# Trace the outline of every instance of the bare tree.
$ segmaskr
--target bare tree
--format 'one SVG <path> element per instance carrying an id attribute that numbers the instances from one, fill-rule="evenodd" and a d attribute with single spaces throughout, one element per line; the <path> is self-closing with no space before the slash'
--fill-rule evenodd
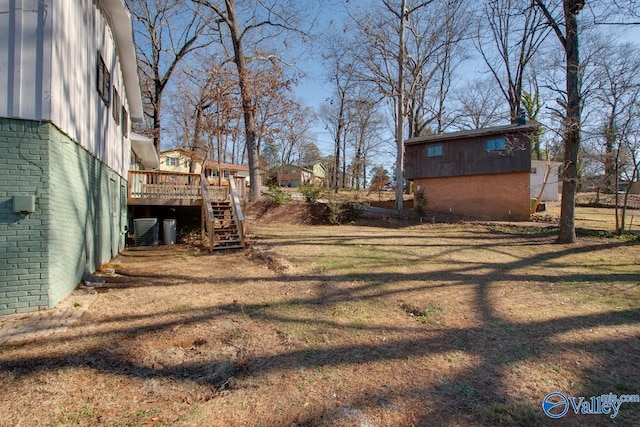
<path id="1" fill-rule="evenodd" d="M 434 133 L 439 134 L 445 131 L 456 120 L 455 111 L 447 109 L 454 81 L 454 72 L 464 60 L 468 58 L 464 43 L 467 39 L 472 19 L 471 13 L 467 11 L 470 2 L 463 0 L 437 3 L 437 7 L 428 8 L 436 24 L 426 27 L 435 29 L 432 42 L 436 50 L 432 55 L 426 55 L 433 58 L 430 62 L 434 72 L 428 74 L 432 75 L 432 82 L 421 78 L 426 72 L 418 73 L 420 83 L 416 92 L 416 100 L 424 106 L 425 113 L 421 119 L 422 127 L 417 121 L 413 127 L 413 131 L 408 132 L 410 137 L 421 135 L 426 131 L 424 125 L 430 125 Z M 419 51 L 415 54 L 409 53 L 418 57 L 422 55 Z M 419 15 L 418 20 L 422 21 L 426 19 Z"/>
<path id="2" fill-rule="evenodd" d="M 504 100 L 495 89 L 495 83 L 493 79 L 477 79 L 468 82 L 464 85 L 455 91 L 454 100 L 457 105 L 454 126 L 460 130 L 471 129 L 478 129 L 498 124 L 508 116 L 508 111 L 505 111 Z"/>
<path id="3" fill-rule="evenodd" d="M 352 54 L 353 50 L 346 38 L 336 34 L 331 34 L 325 42 L 323 58 L 329 81 L 333 88 L 332 94 L 320 108 L 320 119 L 332 135 L 334 144 L 334 151 L 331 180 L 331 186 L 336 193 L 342 185 L 344 188 L 345 170 L 340 175 L 341 162 L 346 165 L 346 154 L 344 149 L 348 127 L 347 122 L 348 102 L 353 97 L 358 84 L 356 66 Z"/>
<path id="4" fill-rule="evenodd" d="M 562 174 L 563 178 L 560 225 L 557 243 L 572 243 L 576 242 L 575 225 L 575 199 L 578 177 L 578 156 L 580 149 L 581 110 L 580 73 L 580 64 L 577 15 L 582 9 L 584 2 L 577 0 L 563 0 L 560 14 L 548 6 L 544 0 L 533 0 L 535 5 L 540 9 L 560 42 L 566 54 L 566 93 L 567 97 L 563 139 L 564 157 Z"/>
<path id="5" fill-rule="evenodd" d="M 359 55 L 359 61 L 365 65 L 366 71 L 362 77 L 369 80 L 377 86 L 379 92 L 389 99 L 393 108 L 396 150 L 396 211 L 401 214 L 403 207 L 404 155 L 405 122 L 409 113 L 409 104 L 414 97 L 418 84 L 425 80 L 430 80 L 432 75 L 426 75 L 424 66 L 428 61 L 428 55 L 435 52 L 437 43 L 423 43 L 431 32 L 422 32 L 415 27 L 420 24 L 420 20 L 415 17 L 416 13 L 427 7 L 436 0 L 412 2 L 405 0 L 394 2 L 390 0 L 381 0 L 382 5 L 375 15 L 367 13 L 364 17 L 353 19 L 367 41 Z M 407 30 L 420 46 L 425 45 L 420 57 L 408 55 L 407 38 Z M 391 38 L 392 33 L 397 39 Z M 414 124 L 417 120 L 411 120 Z"/>
<path id="6" fill-rule="evenodd" d="M 595 62 L 594 66 L 600 71 L 596 72 L 599 77 L 594 99 L 598 100 L 602 108 L 599 121 L 602 123 L 601 132 L 603 143 L 603 153 L 605 179 L 603 185 L 603 191 L 611 193 L 616 192 L 618 179 L 616 174 L 620 148 L 617 139 L 624 138 L 629 126 L 623 126 L 622 122 L 628 123 L 629 111 L 637 111 L 640 94 L 640 50 L 634 45 L 628 43 L 617 46 L 609 46 Z"/>
<path id="7" fill-rule="evenodd" d="M 586 4 L 587 19 L 594 25 L 622 27 L 635 26 L 640 25 L 640 4 L 635 0 L 593 0 Z"/>
<path id="8" fill-rule="evenodd" d="M 309 165 L 318 162 L 322 161 L 322 157 L 319 146 L 315 142 L 307 141 L 302 144 L 299 150 L 299 163 L 303 165 Z"/>
<path id="9" fill-rule="evenodd" d="M 136 36 L 136 46 L 142 90 L 146 106 L 145 113 L 151 120 L 151 129 L 147 132 L 153 137 L 156 150 L 160 151 L 161 129 L 162 98 L 166 88 L 179 63 L 190 53 L 211 44 L 211 39 L 202 37 L 205 33 L 206 26 L 199 11 L 189 8 L 185 0 L 127 0 L 127 4 L 133 16 L 134 28 Z"/>
<path id="10" fill-rule="evenodd" d="M 310 108 L 303 108 L 298 103 L 294 103 L 290 106 L 299 106 L 289 111 L 282 123 L 281 130 L 278 135 L 280 143 L 281 159 L 281 164 L 300 163 L 304 146 L 309 140 L 314 118 Z"/>
<path id="11" fill-rule="evenodd" d="M 367 11 L 354 18 L 354 22 L 361 34 L 358 40 L 364 40 L 358 53 L 359 62 L 364 65 L 365 70 L 360 78 L 375 84 L 379 92 L 387 98 L 393 113 L 396 151 L 396 211 L 401 212 L 403 208 L 404 166 L 404 137 L 411 137 L 432 131 L 429 126 L 435 125 L 436 131 L 442 131 L 451 124 L 446 108 L 452 82 L 453 72 L 464 56 L 458 47 L 469 25 L 466 21 L 466 1 L 440 1 L 382 0 L 377 8 L 369 6 Z"/>
<path id="12" fill-rule="evenodd" d="M 484 2 L 483 13 L 478 29 L 477 48 L 495 80 L 509 106 L 511 124 L 516 122 L 521 111 L 520 107 L 525 70 L 549 32 L 549 28 L 543 15 L 538 8 L 530 7 L 529 3 L 519 0 L 488 0 Z"/>
<path id="13" fill-rule="evenodd" d="M 235 130 L 234 123 L 239 116 L 238 103 L 238 97 L 236 92 L 237 84 L 233 71 L 229 69 L 228 64 L 221 63 L 211 56 L 199 61 L 187 69 L 181 74 L 182 80 L 176 83 L 177 92 L 174 98 L 176 116 L 180 118 L 183 136 L 182 146 L 192 153 L 191 172 L 194 172 L 195 160 L 205 158 L 216 159 L 220 162 L 224 162 L 226 157 L 225 141 Z"/>
<path id="14" fill-rule="evenodd" d="M 376 99 L 370 96 L 371 91 L 361 90 L 359 96 L 349 102 L 349 114 L 352 124 L 350 131 L 350 135 L 353 146 L 353 158 L 351 162 L 352 182 L 352 188 L 359 189 L 366 187 L 367 177 L 367 167 L 370 157 L 375 154 L 375 150 L 384 142 L 380 137 L 383 124 L 383 118 L 379 110 L 379 106 L 381 99 Z"/>
<path id="15" fill-rule="evenodd" d="M 620 134 L 618 138 L 618 146 L 616 152 L 616 176 L 620 176 L 624 177 L 627 184 L 623 196 L 622 204 L 620 198 L 620 192 L 616 191 L 615 196 L 616 232 L 618 235 L 624 233 L 626 226 L 626 220 L 629 197 L 633 185 L 638 185 L 640 174 L 640 95 L 636 101 L 634 111 L 628 111 L 626 119 L 622 121 L 619 128 Z"/>
<path id="16" fill-rule="evenodd" d="M 290 134 L 296 126 L 294 122 L 300 127 L 300 138 L 304 139 L 306 135 L 304 131 L 307 127 L 307 122 L 313 118 L 313 114 L 308 110 L 303 108 L 299 103 L 292 99 L 292 87 L 296 80 L 295 76 L 288 76 L 283 69 L 276 64 L 271 64 L 270 66 L 252 70 L 251 81 L 254 92 L 257 128 L 256 142 L 259 155 L 262 156 L 262 150 L 265 145 L 270 145 L 278 151 L 280 155 L 289 158 L 295 150 L 293 146 L 289 149 L 289 143 L 294 136 Z M 289 151 L 289 155 L 283 153 Z"/>
<path id="17" fill-rule="evenodd" d="M 286 46 L 286 35 L 290 33 L 302 33 L 298 25 L 297 15 L 302 13 L 303 9 L 301 5 L 291 1 L 251 1 L 240 3 L 242 15 L 238 14 L 237 2 L 233 0 L 191 0 L 208 8 L 216 18 L 214 22 L 217 29 L 226 29 L 226 35 L 231 43 L 232 59 L 236 66 L 238 75 L 238 83 L 243 113 L 246 142 L 246 147 L 250 172 L 250 187 L 249 198 L 253 201 L 259 200 L 261 196 L 261 184 L 260 161 L 257 140 L 257 128 L 255 108 L 254 88 L 250 80 L 250 71 L 249 64 L 254 61 L 284 61 L 282 57 L 274 53 L 277 48 L 274 41 L 278 40 Z M 252 46 L 253 55 L 247 55 L 245 46 Z M 247 40 L 252 36 L 256 36 L 252 41 Z"/>

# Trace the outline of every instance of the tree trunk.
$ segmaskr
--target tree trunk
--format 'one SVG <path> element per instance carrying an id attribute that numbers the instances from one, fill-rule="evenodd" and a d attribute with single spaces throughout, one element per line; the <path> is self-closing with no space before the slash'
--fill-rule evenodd
<path id="1" fill-rule="evenodd" d="M 615 113 L 612 112 L 608 123 L 605 127 L 604 133 L 605 141 L 605 154 L 604 163 L 605 167 L 604 188 L 605 193 L 613 193 L 617 191 L 618 171 L 617 173 L 618 156 L 615 151 L 616 141 L 616 127 L 614 122 L 615 118 L 614 117 Z"/>
<path id="2" fill-rule="evenodd" d="M 564 0 L 564 10 L 566 26 L 566 43 L 565 47 L 567 60 L 566 64 L 567 112 L 564 134 L 564 150 L 563 183 L 561 207 L 561 215 L 557 243 L 572 243 L 576 242 L 575 225 L 575 199 L 578 177 L 578 156 L 580 148 L 580 130 L 581 126 L 580 107 L 581 97 L 579 83 L 579 52 L 577 15 L 578 11 L 574 9 L 572 1 Z"/>
<path id="3" fill-rule="evenodd" d="M 346 153 L 346 145 L 347 135 L 347 131 L 345 128 L 342 140 L 342 154 L 343 152 L 342 161 L 342 188 L 347 188 L 347 174 Z"/>
<path id="4" fill-rule="evenodd" d="M 261 179 L 259 167 L 259 156 L 256 141 L 256 123 L 250 84 L 247 73 L 248 73 L 246 60 L 241 40 L 242 36 L 240 31 L 235 9 L 235 5 L 233 0 L 225 0 L 228 16 L 229 26 L 234 52 L 234 62 L 237 68 L 245 128 L 247 157 L 248 157 L 250 180 L 250 186 L 249 197 L 250 201 L 256 201 L 261 199 Z"/>
<path id="5" fill-rule="evenodd" d="M 153 139 L 155 148 L 158 154 L 160 153 L 161 149 L 160 131 L 161 127 L 161 114 L 160 116 L 161 106 L 162 90 L 158 84 L 156 84 L 155 89 L 155 98 L 153 101 L 154 105 L 153 116 Z"/>
<path id="6" fill-rule="evenodd" d="M 395 206 L 397 214 L 400 215 L 403 213 L 403 196 L 404 192 L 403 188 L 404 178 L 404 156 L 405 152 L 404 141 L 404 63 L 405 37 L 406 0 L 402 0 L 401 4 L 399 38 L 398 67 L 398 90 L 396 126 L 396 143 L 397 147 L 396 168 L 396 199 Z"/>
<path id="7" fill-rule="evenodd" d="M 335 138 L 335 158 L 333 182 L 333 188 L 336 194 L 338 193 L 340 180 L 339 176 L 340 166 L 341 145 L 342 131 L 344 124 L 344 108 L 345 98 L 344 93 L 341 93 L 340 103 L 338 115 L 338 121 Z M 341 154 L 344 156 L 344 153 Z"/>

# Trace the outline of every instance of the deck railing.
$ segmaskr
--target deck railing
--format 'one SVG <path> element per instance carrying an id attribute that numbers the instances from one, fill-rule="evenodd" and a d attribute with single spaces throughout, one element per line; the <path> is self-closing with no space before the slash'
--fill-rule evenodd
<path id="1" fill-rule="evenodd" d="M 202 194 L 201 179 L 200 174 L 195 174 L 157 171 L 129 171 L 129 198 L 138 199 L 172 199 L 193 200 L 202 199 Z M 228 187 L 208 186 L 210 199 L 216 201 L 227 200 L 229 197 L 229 191 Z"/>

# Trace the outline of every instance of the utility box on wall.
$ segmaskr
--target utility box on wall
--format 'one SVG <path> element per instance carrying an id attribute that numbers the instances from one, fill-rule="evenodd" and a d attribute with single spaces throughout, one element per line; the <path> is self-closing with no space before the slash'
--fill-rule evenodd
<path id="1" fill-rule="evenodd" d="M 30 214 L 35 212 L 35 195 L 13 195 L 13 212 L 16 213 Z"/>

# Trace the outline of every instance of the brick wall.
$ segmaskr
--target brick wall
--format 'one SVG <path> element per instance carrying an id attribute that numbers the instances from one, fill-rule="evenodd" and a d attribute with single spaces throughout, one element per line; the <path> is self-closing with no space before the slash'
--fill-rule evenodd
<path id="1" fill-rule="evenodd" d="M 0 152 L 7 152 L 10 156 L 0 156 L 0 315 L 52 307 L 75 288 L 85 274 L 93 272 L 115 255 L 124 246 L 124 226 L 126 222 L 126 181 L 51 124 L 16 120 L 0 119 Z M 12 198 L 13 194 L 33 194 L 37 195 L 36 212 L 27 216 L 12 213 Z"/>
<path id="2" fill-rule="evenodd" d="M 529 219 L 530 200 L 529 193 L 529 172 L 523 173 L 480 175 L 423 179 L 414 179 L 414 188 L 421 186 L 427 199 L 427 209 L 442 212 L 451 212 L 481 219 L 523 221 Z"/>
<path id="3" fill-rule="evenodd" d="M 47 194 L 48 184 L 48 150 L 46 126 L 41 126 L 38 122 L 20 121 L 0 118 L 0 176 L 0 315 L 37 310 L 49 306 L 47 285 L 48 279 L 48 248 L 46 242 L 46 227 L 50 219 Z M 13 195 L 36 195 L 36 212 L 27 216 L 13 213 Z"/>
<path id="4" fill-rule="evenodd" d="M 49 244 L 52 249 L 50 256 L 50 299 L 56 302 L 69 293 L 82 279 L 85 274 L 93 272 L 119 252 L 124 246 L 124 226 L 126 222 L 126 181 L 60 132 L 52 132 L 50 146 L 50 204 L 52 213 L 50 225 L 50 235 Z"/>

